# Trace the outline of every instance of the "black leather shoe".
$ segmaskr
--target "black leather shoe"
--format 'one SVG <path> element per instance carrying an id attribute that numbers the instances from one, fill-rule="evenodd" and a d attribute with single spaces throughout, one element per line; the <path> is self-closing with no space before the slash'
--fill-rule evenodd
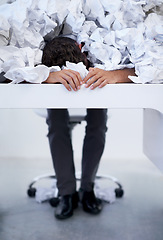
<path id="1" fill-rule="evenodd" d="M 102 208 L 102 201 L 100 199 L 96 198 L 96 197 L 93 190 L 89 192 L 81 190 L 80 189 L 81 197 L 81 201 L 83 208 L 83 210 L 89 213 L 93 214 L 97 214 L 101 212 Z"/>
<path id="2" fill-rule="evenodd" d="M 72 216 L 73 214 L 73 210 L 78 207 L 78 203 L 79 199 L 78 194 L 76 191 L 74 194 L 62 196 L 60 199 L 60 201 L 57 207 L 56 208 L 55 213 L 55 217 L 58 219 L 66 219 Z"/>

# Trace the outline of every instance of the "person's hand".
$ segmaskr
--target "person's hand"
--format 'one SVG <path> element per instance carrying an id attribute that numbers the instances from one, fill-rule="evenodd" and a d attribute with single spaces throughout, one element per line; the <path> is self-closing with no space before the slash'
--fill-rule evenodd
<path id="1" fill-rule="evenodd" d="M 107 85 L 107 84 L 124 83 L 131 82 L 131 81 L 128 77 L 128 75 L 134 75 L 134 69 L 129 69 L 115 70 L 107 71 L 102 69 L 96 68 L 90 68 L 89 71 L 88 75 L 84 78 L 82 82 L 84 84 L 85 82 L 85 86 L 86 88 L 91 87 L 89 88 L 93 90 L 97 87 L 101 88 Z"/>
<path id="2" fill-rule="evenodd" d="M 45 82 L 46 83 L 52 83 L 50 84 L 60 83 L 64 85 L 68 91 L 71 91 L 71 88 L 75 91 L 79 89 L 82 81 L 80 74 L 78 72 L 68 69 L 69 70 L 64 69 L 59 71 L 53 72 L 50 73 L 49 76 Z"/>

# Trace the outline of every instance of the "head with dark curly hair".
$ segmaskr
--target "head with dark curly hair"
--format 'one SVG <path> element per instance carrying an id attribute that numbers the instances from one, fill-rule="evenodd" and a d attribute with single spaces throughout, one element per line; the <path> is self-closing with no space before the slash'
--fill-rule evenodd
<path id="1" fill-rule="evenodd" d="M 47 66 L 49 67 L 54 66 L 59 66 L 61 67 L 66 65 L 66 61 L 67 61 L 75 63 L 83 62 L 88 68 L 88 62 L 85 54 L 81 52 L 81 50 L 77 42 L 74 40 L 70 38 L 66 37 L 55 37 L 55 38 L 48 42 L 46 44 L 43 50 L 42 63 Z"/>

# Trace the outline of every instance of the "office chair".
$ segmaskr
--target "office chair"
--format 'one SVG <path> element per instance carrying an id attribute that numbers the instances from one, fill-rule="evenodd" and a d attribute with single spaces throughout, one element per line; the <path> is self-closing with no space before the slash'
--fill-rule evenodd
<path id="1" fill-rule="evenodd" d="M 38 176 L 34 178 L 32 182 L 30 183 L 27 191 L 27 195 L 34 198 L 36 195 L 36 193 L 37 189 L 33 186 L 39 181 L 45 179 L 56 179 L 56 178 L 55 174 L 46 174 L 44 175 Z M 114 189 L 116 198 L 120 198 L 124 195 L 124 191 L 122 186 L 120 182 L 115 177 L 108 175 L 98 175 L 97 173 L 95 181 L 96 180 L 99 180 L 104 179 L 109 180 L 116 184 L 117 186 L 119 186 Z M 71 135 L 72 135 L 72 131 L 77 124 L 81 124 L 84 120 L 85 122 L 85 114 L 76 114 L 72 113 L 72 110 L 69 110 L 70 120 L 69 118 L 70 124 Z M 54 197 L 53 197 L 49 199 L 49 203 L 54 207 L 58 205 L 59 199 L 58 192 L 57 188 L 55 188 Z M 46 118 L 47 114 L 47 110 L 45 109 L 35 109 L 35 113 L 42 117 Z M 80 181 L 79 173 L 76 173 L 76 180 L 79 181 Z"/>

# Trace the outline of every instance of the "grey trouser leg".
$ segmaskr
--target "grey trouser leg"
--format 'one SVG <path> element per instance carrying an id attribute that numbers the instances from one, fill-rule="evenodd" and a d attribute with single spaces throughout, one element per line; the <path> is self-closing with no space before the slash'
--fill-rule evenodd
<path id="1" fill-rule="evenodd" d="M 57 179 L 57 186 L 59 190 L 60 195 L 65 195 L 74 193 L 76 190 L 76 185 L 75 172 L 73 158 L 73 152 L 71 140 L 69 121 L 69 117 L 67 109 L 48 109 L 48 114 L 47 123 L 49 126 L 49 131 L 48 135 L 50 147 L 51 152 L 55 171 Z M 83 146 L 82 169 L 81 188 L 87 191 L 91 191 L 92 189 L 95 177 L 99 164 L 104 149 L 105 141 L 105 134 L 107 129 L 106 125 L 107 117 L 107 109 L 87 109 L 87 114 L 86 118 L 87 124 L 86 129 L 86 133 Z"/>
<path id="2" fill-rule="evenodd" d="M 57 179 L 57 186 L 59 190 L 59 194 L 61 195 L 65 195 L 75 193 L 76 189 L 75 168 L 74 167 L 73 154 L 70 131 L 69 120 L 69 115 L 67 109 L 48 109 L 48 112 L 47 123 L 49 127 L 49 131 L 48 136 L 53 163 Z"/>
<path id="3" fill-rule="evenodd" d="M 83 146 L 82 165 L 82 167 L 81 188 L 86 191 L 91 191 L 93 188 L 95 178 L 97 170 L 98 170 L 99 163 L 104 150 L 105 142 L 105 137 L 107 129 L 106 125 L 107 121 L 107 109 L 87 109 L 87 113 L 86 120 L 87 121 L 86 132 Z"/>

